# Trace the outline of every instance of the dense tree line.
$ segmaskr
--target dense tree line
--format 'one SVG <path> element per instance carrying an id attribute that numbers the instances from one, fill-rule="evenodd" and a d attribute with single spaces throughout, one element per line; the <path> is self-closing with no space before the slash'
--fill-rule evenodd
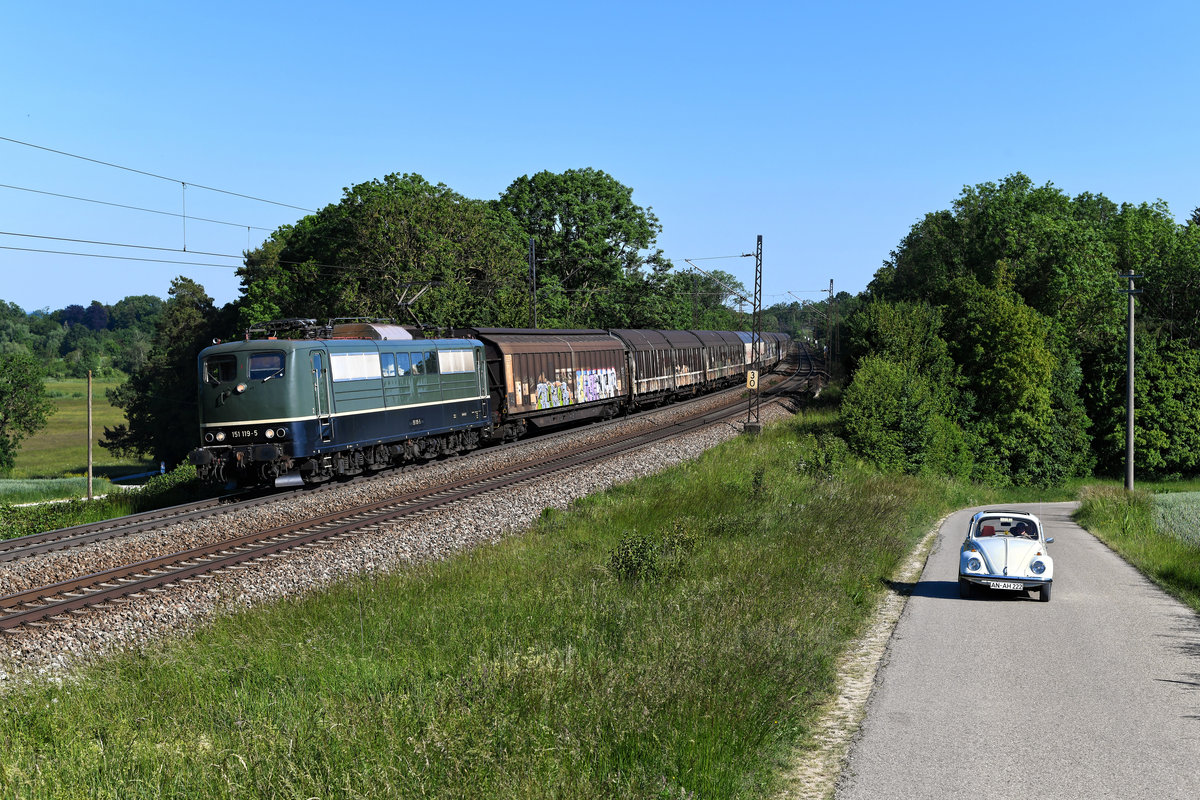
<path id="1" fill-rule="evenodd" d="M 674 273 L 655 241 L 662 227 L 651 210 L 633 203 L 632 190 L 598 169 L 523 175 L 494 201 L 472 200 L 414 174 L 395 174 L 346 189 L 342 200 L 275 232 L 264 245 L 248 253 L 240 275 L 239 324 L 246 325 L 277 318 L 386 317 L 418 322 L 435 329 L 474 326 L 526 327 L 532 325 L 536 299 L 537 326 L 545 328 L 648 327 L 738 327 L 742 321 L 726 303 L 745 288 L 725 272 L 710 276 Z M 428 286 L 409 317 L 403 302 Z M 528 263 L 529 239 L 534 239 L 536 287 Z"/>
<path id="2" fill-rule="evenodd" d="M 52 377 L 85 377 L 89 369 L 96 377 L 116 377 L 142 368 L 149 356 L 152 334 L 164 307 L 163 300 L 149 295 L 127 297 L 110 306 L 93 300 L 87 308 L 76 303 L 54 311 L 43 309 L 27 313 L 15 304 L 0 300 L 0 353 L 16 353 L 29 355 L 39 362 L 44 373 Z"/>
<path id="3" fill-rule="evenodd" d="M 860 453 L 888 468 L 963 476 L 998 482 L 1049 484 L 1094 470 L 1119 472 L 1124 454 L 1125 283 L 1119 274 L 1139 273 L 1137 436 L 1139 470 L 1146 475 L 1196 474 L 1200 446 L 1200 210 L 1178 225 L 1164 203 L 1120 205 L 1093 193 L 1074 197 L 1020 175 L 966 188 L 948 209 L 929 213 L 908 231 L 864 293 L 765 308 L 763 327 L 816 341 L 849 376 L 842 409 L 847 436 Z M 424 323 L 432 332 L 473 325 L 528 326 L 536 310 L 538 327 L 750 328 L 749 309 L 739 307 L 748 291 L 728 273 L 675 271 L 655 243 L 662 227 L 652 210 L 633 203 L 632 190 L 598 169 L 521 176 L 494 200 L 474 200 L 413 174 L 395 174 L 345 189 L 341 200 L 274 232 L 262 246 L 246 253 L 239 299 L 218 309 L 200 285 L 180 277 L 167 298 L 130 297 L 110 307 L 99 303 L 29 313 L 0 302 L 0 354 L 29 356 L 51 375 L 120 370 L 130 378 L 110 396 L 126 413 L 130 424 L 106 432 L 106 445 L 119 452 L 146 453 L 174 464 L 190 449 L 195 425 L 195 355 L 214 338 L 232 338 L 249 325 L 275 318 L 383 317 Z M 530 237 L 537 255 L 535 284 L 527 264 Z"/>
<path id="4" fill-rule="evenodd" d="M 47 377 L 85 377 L 90 370 L 97 378 L 113 378 L 142 370 L 150 357 L 153 330 L 164 308 L 164 301 L 152 296 L 131 296 L 111 306 L 94 301 L 87 307 L 73 304 L 54 311 L 44 309 L 27 313 L 15 304 L 0 300 L 0 475 L 12 470 L 21 440 L 43 428 L 54 408 L 43 383 Z"/>
<path id="5" fill-rule="evenodd" d="M 623 327 L 749 329 L 750 316 L 736 307 L 748 291 L 731 275 L 714 269 L 708 275 L 676 272 L 655 243 L 662 226 L 651 210 L 634 203 L 630 189 L 602 171 L 590 168 L 520 177 L 494 200 L 474 200 L 413 174 L 394 174 L 345 189 L 341 200 L 272 233 L 263 245 L 245 254 L 239 298 L 218 309 L 201 285 L 182 277 L 172 282 L 169 299 L 130 297 L 110 307 L 97 303 L 25 315 L 18 307 L 0 307 L 0 353 L 12 349 L 32 355 L 51 375 L 124 374 L 129 378 L 108 397 L 126 413 L 128 424 L 105 432 L 104 446 L 123 454 L 147 454 L 174 465 L 196 445 L 195 355 L 215 338 L 232 339 L 250 325 L 283 318 L 381 317 L 422 324 L 432 333 L 468 326 L 526 327 L 533 324 L 535 297 L 538 328 Z M 764 330 L 788 330 L 812 323 L 813 309 L 794 305 L 771 308 L 764 318 Z M 536 283 L 527 264 L 531 236 L 536 252 Z"/>
<path id="6" fill-rule="evenodd" d="M 859 452 L 883 464 L 912 472 L 934 471 L 1000 482 L 1050 484 L 1095 470 L 1117 474 L 1124 463 L 1126 297 L 1121 274 L 1143 274 L 1139 280 L 1135 436 L 1139 474 L 1150 476 L 1196 474 L 1200 440 L 1200 227 L 1200 210 L 1185 224 L 1176 224 L 1165 203 L 1118 205 L 1099 194 L 1070 197 L 1052 185 L 1038 186 L 1018 173 L 1002 181 L 965 188 L 951 209 L 930 213 L 912 227 L 860 298 L 848 325 L 848 366 L 852 373 L 843 406 L 847 434 Z"/>

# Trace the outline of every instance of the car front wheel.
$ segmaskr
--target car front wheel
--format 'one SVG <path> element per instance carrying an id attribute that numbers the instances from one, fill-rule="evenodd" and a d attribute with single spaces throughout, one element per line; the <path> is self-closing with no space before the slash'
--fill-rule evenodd
<path id="1" fill-rule="evenodd" d="M 972 583 L 962 578 L 960 578 L 958 582 L 959 586 L 959 595 L 961 599 L 971 599 L 973 595 L 973 587 Z"/>
<path id="2" fill-rule="evenodd" d="M 1049 602 L 1051 598 L 1051 584 L 1047 584 L 1042 586 L 1039 593 L 1039 598 L 1040 602 Z"/>

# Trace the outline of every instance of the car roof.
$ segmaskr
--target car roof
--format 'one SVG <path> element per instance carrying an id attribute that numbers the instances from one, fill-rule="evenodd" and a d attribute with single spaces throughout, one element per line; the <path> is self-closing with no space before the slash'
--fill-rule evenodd
<path id="1" fill-rule="evenodd" d="M 1019 511 L 1004 509 L 990 509 L 981 511 L 973 515 L 972 520 L 973 524 L 982 518 L 996 516 L 1006 516 L 1017 517 L 1030 520 L 1040 524 L 1040 520 L 1033 514 L 1029 512 Z"/>

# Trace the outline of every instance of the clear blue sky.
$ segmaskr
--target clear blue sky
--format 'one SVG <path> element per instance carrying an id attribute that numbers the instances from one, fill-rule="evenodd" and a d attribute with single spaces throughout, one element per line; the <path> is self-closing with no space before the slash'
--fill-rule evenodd
<path id="1" fill-rule="evenodd" d="M 963 187 L 1021 172 L 1070 193 L 1101 192 L 1118 203 L 1166 200 L 1180 222 L 1200 203 L 1200 8 L 1194 3 L 829 3 L 825 2 L 649 3 L 594 3 L 11 3 L 2 12 L 0 136 L 183 180 L 190 187 L 0 141 L 0 184 L 173 212 L 236 223 L 230 226 L 188 220 L 156 215 L 0 187 L 0 231 L 168 248 L 142 251 L 1 235 L 4 246 L 227 264 L 223 267 L 144 263 L 0 249 L 0 298 L 29 310 L 143 294 L 165 297 L 172 277 L 183 273 L 203 284 L 220 305 L 237 297 L 236 259 L 183 255 L 170 249 L 237 255 L 305 212 L 204 191 L 197 183 L 314 210 L 340 199 L 342 188 L 394 172 L 415 172 L 473 198 L 493 199 L 520 175 L 595 166 L 634 189 L 634 201 L 653 208 L 665 228 L 658 242 L 672 261 L 753 252 L 756 234 L 764 236 L 764 300 L 768 305 L 829 286 L 858 293 L 916 220 L 950 204 Z M 753 259 L 707 262 L 753 285 Z"/>

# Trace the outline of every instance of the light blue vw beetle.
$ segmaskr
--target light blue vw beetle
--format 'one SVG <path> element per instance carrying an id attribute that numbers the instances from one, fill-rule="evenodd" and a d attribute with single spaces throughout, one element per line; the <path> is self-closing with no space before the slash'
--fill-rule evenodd
<path id="1" fill-rule="evenodd" d="M 971 599 L 977 585 L 1003 591 L 1037 590 L 1041 603 L 1050 601 L 1053 578 L 1053 561 L 1048 554 L 1047 545 L 1055 540 L 1045 537 L 1042 524 L 1036 516 L 1023 512 L 999 510 L 977 512 L 972 518 L 960 552 L 959 583 L 960 598 Z"/>

